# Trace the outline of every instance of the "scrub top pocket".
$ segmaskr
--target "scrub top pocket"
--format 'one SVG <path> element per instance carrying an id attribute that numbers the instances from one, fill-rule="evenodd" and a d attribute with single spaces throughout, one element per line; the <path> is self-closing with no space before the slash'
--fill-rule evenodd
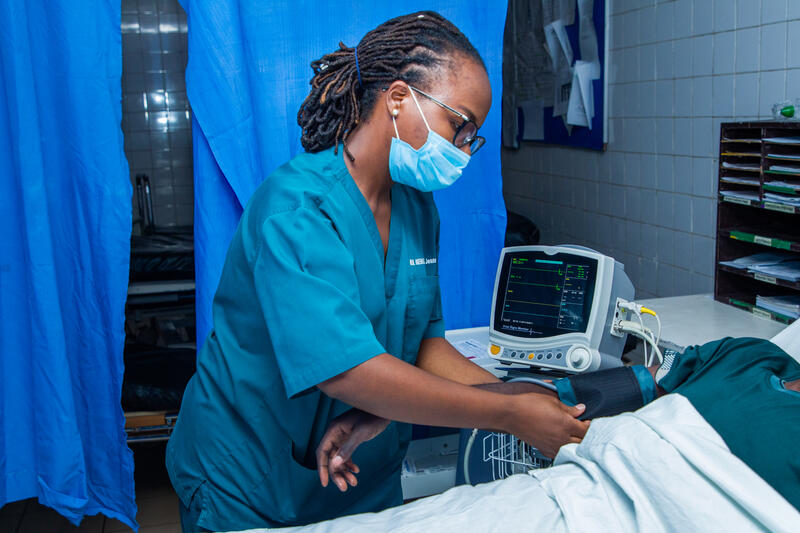
<path id="1" fill-rule="evenodd" d="M 427 275 L 425 276 L 412 276 L 409 280 L 408 297 L 405 316 L 405 323 L 402 359 L 413 364 L 416 360 L 419 347 L 430 322 L 441 317 L 441 312 L 439 300 L 439 275 Z"/>

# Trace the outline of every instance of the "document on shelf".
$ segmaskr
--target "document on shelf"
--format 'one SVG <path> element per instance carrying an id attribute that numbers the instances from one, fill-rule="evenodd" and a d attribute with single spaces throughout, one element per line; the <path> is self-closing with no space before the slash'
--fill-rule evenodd
<path id="1" fill-rule="evenodd" d="M 800 144 L 800 136 L 790 136 L 786 137 L 778 137 L 764 138 L 762 142 L 767 142 L 775 144 L 789 144 L 791 145 Z"/>
<path id="2" fill-rule="evenodd" d="M 764 192 L 764 200 L 766 201 L 794 206 L 800 206 L 800 196 L 792 196 L 771 192 Z"/>
<path id="3" fill-rule="evenodd" d="M 767 158 L 779 159 L 788 160 L 793 160 L 800 161 L 800 155 L 790 154 L 767 153 Z"/>
<path id="4" fill-rule="evenodd" d="M 758 273 L 774 277 L 783 280 L 793 282 L 800 280 L 800 260 L 793 260 L 771 265 L 759 265 L 747 268 L 749 272 Z"/>
<path id="5" fill-rule="evenodd" d="M 790 254 L 781 252 L 764 252 L 756 254 L 741 257 L 734 260 L 724 261 L 720 261 L 720 264 L 739 269 L 746 269 L 762 265 L 773 265 L 785 261 L 791 260 L 794 256 Z"/>
<path id="6" fill-rule="evenodd" d="M 772 171 L 789 173 L 796 174 L 800 173 L 800 167 L 796 166 L 786 165 L 771 165 L 768 170 Z"/>
<path id="7" fill-rule="evenodd" d="M 780 314 L 793 318 L 800 318 L 800 295 L 791 295 L 767 296 L 757 295 L 756 302 L 756 306 Z"/>
<path id="8" fill-rule="evenodd" d="M 749 200 L 756 201 L 760 201 L 760 197 L 758 193 L 743 191 L 724 190 L 719 193 L 724 197 L 729 197 Z"/>
<path id="9" fill-rule="evenodd" d="M 735 170 L 758 171 L 760 170 L 760 163 L 734 163 L 726 161 L 723 161 L 721 166 L 725 169 Z"/>
<path id="10" fill-rule="evenodd" d="M 736 184 L 749 185 L 759 185 L 759 179 L 754 177 L 749 178 L 725 176 L 721 178 L 722 183 L 723 182 Z"/>

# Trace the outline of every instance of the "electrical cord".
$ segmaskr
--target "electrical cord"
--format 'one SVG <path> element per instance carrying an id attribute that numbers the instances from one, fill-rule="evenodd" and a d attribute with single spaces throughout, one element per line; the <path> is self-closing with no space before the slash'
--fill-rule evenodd
<path id="1" fill-rule="evenodd" d="M 463 463 L 464 476 L 466 483 L 471 485 L 471 482 L 469 472 L 469 458 L 471 454 L 471 451 L 477 436 L 478 428 L 474 428 L 469 438 L 465 447 Z M 507 381 L 506 383 L 522 382 L 526 382 L 534 384 L 555 392 L 557 392 L 557 388 L 550 382 L 535 378 L 525 377 L 517 377 Z"/>

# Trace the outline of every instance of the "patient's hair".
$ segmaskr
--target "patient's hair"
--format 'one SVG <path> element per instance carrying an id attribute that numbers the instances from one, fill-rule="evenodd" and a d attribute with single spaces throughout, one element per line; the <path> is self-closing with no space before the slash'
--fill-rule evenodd
<path id="1" fill-rule="evenodd" d="M 301 143 L 307 152 L 316 152 L 335 146 L 346 140 L 348 134 L 372 108 L 381 90 L 398 79 L 425 89 L 438 69 L 447 63 L 455 52 L 460 52 L 486 68 L 479 54 L 466 37 L 449 21 L 437 13 L 428 10 L 391 19 L 366 34 L 354 49 L 339 43 L 339 49 L 311 63 L 314 75 L 310 81 L 312 88 L 299 110 L 297 120 L 302 129 Z M 345 153 L 353 160 L 345 144 Z M 358 60 L 358 70 L 356 66 L 356 52 Z"/>

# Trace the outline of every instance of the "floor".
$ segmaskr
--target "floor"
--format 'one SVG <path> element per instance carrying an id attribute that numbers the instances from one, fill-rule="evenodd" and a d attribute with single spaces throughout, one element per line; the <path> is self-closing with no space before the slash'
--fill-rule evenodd
<path id="1" fill-rule="evenodd" d="M 137 520 L 140 526 L 139 533 L 181 533 L 179 515 L 178 500 L 168 479 L 164 465 L 164 443 L 145 443 L 132 446 L 134 452 L 136 491 L 136 498 L 138 509 Z M 11 503 L 0 509 L 0 533 L 129 533 L 131 529 L 118 521 L 100 515 L 85 517 L 79 527 L 74 526 L 53 510 L 40 504 L 34 498 Z"/>

